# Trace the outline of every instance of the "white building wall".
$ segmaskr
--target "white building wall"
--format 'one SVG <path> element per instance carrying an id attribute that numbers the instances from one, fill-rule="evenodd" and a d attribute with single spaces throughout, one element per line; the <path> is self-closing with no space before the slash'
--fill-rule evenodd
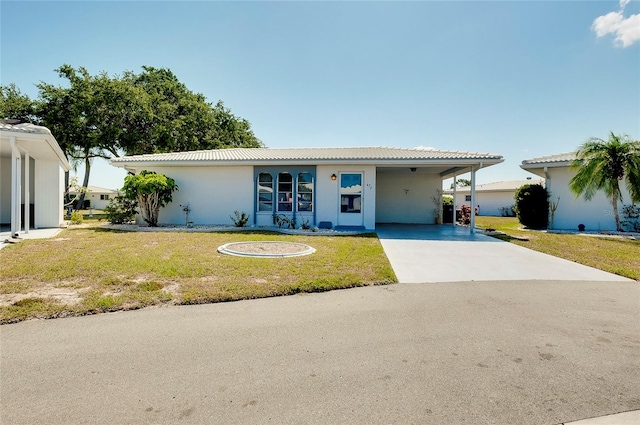
<path id="1" fill-rule="evenodd" d="M 116 195 L 114 194 L 109 194 L 110 199 L 108 200 L 101 200 L 100 198 L 100 194 L 96 193 L 92 193 L 90 194 L 91 198 L 91 207 L 95 209 L 102 210 L 104 210 L 105 207 L 109 205 L 111 199 L 114 199 Z"/>
<path id="2" fill-rule="evenodd" d="M 432 198 L 437 196 L 437 190 L 441 188 L 442 180 L 438 174 L 412 173 L 385 172 L 383 168 L 378 171 L 377 186 L 376 223 L 400 223 L 435 224 L 437 207 Z"/>
<path id="3" fill-rule="evenodd" d="M 253 223 L 254 197 L 253 166 L 227 166 L 207 167 L 190 166 L 186 167 L 146 167 L 147 170 L 163 174 L 175 180 L 179 190 L 173 193 L 173 201 L 159 211 L 159 224 L 186 225 L 186 215 L 181 205 L 189 204 L 191 211 L 188 219 L 195 224 L 206 225 L 233 225 L 230 215 L 236 210 L 252 215 L 249 223 Z"/>
<path id="4" fill-rule="evenodd" d="M 49 161 L 38 159 L 35 163 L 33 203 L 35 207 L 35 219 L 34 223 L 36 228 L 59 227 L 63 221 L 64 172 L 58 161 Z"/>
<path id="5" fill-rule="evenodd" d="M 0 158 L 0 223 L 11 223 L 11 158 Z"/>
<path id="6" fill-rule="evenodd" d="M 502 216 L 502 212 L 501 208 L 510 207 L 515 204 L 514 196 L 515 194 L 515 190 L 511 191 L 476 191 L 477 206 L 479 206 L 478 215 L 493 216 Z M 470 205 L 470 202 L 466 200 L 466 196 L 470 196 L 470 191 L 460 191 L 456 191 L 455 203 L 456 209 L 460 209 L 463 204 Z"/>
<path id="7" fill-rule="evenodd" d="M 363 172 L 363 197 L 362 201 L 363 221 L 363 226 L 367 229 L 375 230 L 376 214 L 376 166 L 361 166 L 357 165 L 349 166 L 316 166 L 316 225 L 323 221 L 329 221 L 334 226 L 338 225 L 338 217 L 340 209 L 339 200 L 339 191 L 340 187 L 339 178 L 340 173 L 353 172 Z M 338 177 L 335 181 L 330 178 L 334 174 Z"/>
<path id="8" fill-rule="evenodd" d="M 553 229 L 560 230 L 577 230 L 579 224 L 584 224 L 587 231 L 598 231 L 602 230 L 611 231 L 616 231 L 615 220 L 611 203 L 606 197 L 602 191 L 596 193 L 590 201 L 585 201 L 581 195 L 578 199 L 569 187 L 569 182 L 575 173 L 567 167 L 548 168 L 549 176 L 547 183 L 547 188 L 550 193 L 549 202 L 557 202 L 558 195 L 560 198 L 559 205 L 554 217 Z M 631 198 L 623 181 L 620 185 L 624 202 L 618 203 L 620 218 L 623 221 L 622 206 L 631 204 Z"/>

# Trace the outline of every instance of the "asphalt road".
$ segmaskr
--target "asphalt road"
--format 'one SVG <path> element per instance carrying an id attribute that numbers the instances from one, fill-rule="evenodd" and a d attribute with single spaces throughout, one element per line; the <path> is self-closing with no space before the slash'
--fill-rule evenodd
<path id="1" fill-rule="evenodd" d="M 164 307 L 86 317 L 26 322 L 0 327 L 0 420 L 1 424 L 497 424 L 554 424 L 640 408 L 640 284 L 633 282 L 501 281 L 424 284 L 403 284 L 201 306 Z"/>

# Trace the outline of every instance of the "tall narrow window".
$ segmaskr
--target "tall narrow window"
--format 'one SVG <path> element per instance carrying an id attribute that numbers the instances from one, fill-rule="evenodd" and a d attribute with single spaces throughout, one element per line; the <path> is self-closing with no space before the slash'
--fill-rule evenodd
<path id="1" fill-rule="evenodd" d="M 292 207 L 293 203 L 292 197 L 293 193 L 293 182 L 292 175 L 286 172 L 278 173 L 278 180 L 277 185 L 278 193 L 277 191 L 278 201 L 278 211 L 284 212 L 293 211 Z"/>
<path id="2" fill-rule="evenodd" d="M 264 211 L 273 212 L 273 178 L 270 174 L 266 173 L 260 173 L 258 177 L 258 211 Z"/>
<path id="3" fill-rule="evenodd" d="M 341 191 L 341 213 L 361 213 L 362 191 L 362 174 L 341 174 L 340 193 Z"/>
<path id="4" fill-rule="evenodd" d="M 299 173 L 297 181 L 297 194 L 298 200 L 297 207 L 299 212 L 313 212 L 313 179 L 311 173 Z"/>

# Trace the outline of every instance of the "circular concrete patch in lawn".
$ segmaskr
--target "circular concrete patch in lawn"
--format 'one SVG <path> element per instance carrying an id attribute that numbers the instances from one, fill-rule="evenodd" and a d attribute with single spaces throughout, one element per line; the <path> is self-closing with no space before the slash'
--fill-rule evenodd
<path id="1" fill-rule="evenodd" d="M 269 241 L 252 241 L 248 242 L 234 242 L 223 245 L 218 248 L 218 252 L 229 255 L 250 257 L 277 258 L 301 256 L 312 254 L 316 251 L 312 246 L 300 243 Z"/>

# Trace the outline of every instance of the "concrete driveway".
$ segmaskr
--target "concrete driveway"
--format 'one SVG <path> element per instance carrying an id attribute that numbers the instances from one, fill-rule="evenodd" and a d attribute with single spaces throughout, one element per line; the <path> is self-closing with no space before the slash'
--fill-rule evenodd
<path id="1" fill-rule="evenodd" d="M 630 281 L 630 279 L 528 249 L 481 234 L 470 234 L 468 228 L 448 225 L 394 225 L 378 225 L 376 230 L 386 254 L 400 282 L 407 283 L 467 281 L 522 280 L 619 281 Z"/>

